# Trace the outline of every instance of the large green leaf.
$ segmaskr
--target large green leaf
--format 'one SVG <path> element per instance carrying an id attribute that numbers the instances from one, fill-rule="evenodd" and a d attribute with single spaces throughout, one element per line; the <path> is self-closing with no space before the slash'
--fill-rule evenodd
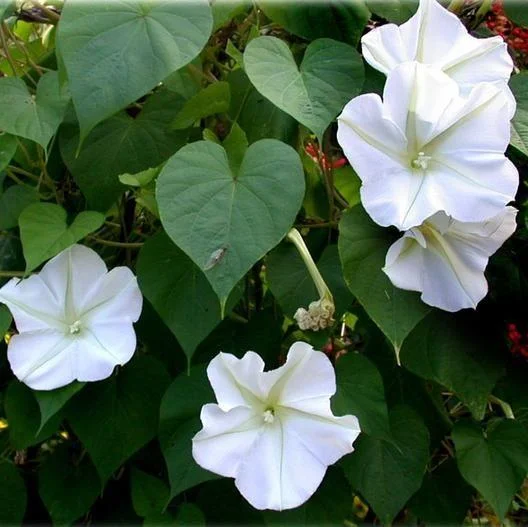
<path id="1" fill-rule="evenodd" d="M 5 462 L 0 462 L 0 525 L 21 525 L 25 513 L 27 501 L 27 494 L 24 482 L 15 465 Z"/>
<path id="2" fill-rule="evenodd" d="M 426 379 L 435 381 L 452 391 L 465 403 L 472 412 L 476 419 L 483 419 L 488 397 L 502 372 L 501 363 L 495 357 L 499 344 L 470 316 L 446 314 L 434 311 L 418 324 L 404 342 L 400 356 L 403 365 L 416 374 Z"/>
<path id="3" fill-rule="evenodd" d="M 350 289 L 367 313 L 392 343 L 397 355 L 405 338 L 422 318 L 429 312 L 430 308 L 421 302 L 417 293 L 402 290 L 393 286 L 389 279 L 382 271 L 387 251 L 394 240 L 389 231 L 378 226 L 370 219 L 362 207 L 357 205 L 344 214 L 340 223 L 339 251 L 345 280 Z"/>
<path id="4" fill-rule="evenodd" d="M 281 344 L 283 334 L 281 326 L 284 319 L 270 308 L 254 313 L 247 322 L 226 318 L 204 341 L 199 347 L 194 358 L 196 363 L 207 363 L 217 355 L 219 351 L 232 354 L 240 359 L 248 350 L 255 351 L 264 361 L 267 368 L 274 368 L 280 366 Z"/>
<path id="5" fill-rule="evenodd" d="M 408 407 L 401 405 L 390 410 L 390 419 L 392 436 L 390 440 L 378 439 L 364 435 L 359 438 L 355 452 L 343 459 L 342 464 L 352 487 L 363 496 L 383 523 L 389 524 L 414 493 L 420 488 L 429 456 L 429 433 L 422 421 Z"/>
<path id="6" fill-rule="evenodd" d="M 8 330 L 12 322 L 12 316 L 10 312 L 6 306 L 2 305 L 0 308 L 0 341 Z"/>
<path id="7" fill-rule="evenodd" d="M 493 508 L 501 520 L 505 517 L 514 495 L 518 491 L 528 472 L 528 433 L 522 425 L 513 420 L 498 419 L 491 422 L 485 432 L 477 424 L 467 421 L 459 421 L 453 429 L 452 435 L 456 450 L 456 457 L 459 469 L 464 478 L 480 492 Z"/>
<path id="8" fill-rule="evenodd" d="M 504 7 L 507 17 L 517 24 L 524 27 L 528 26 L 528 6 L 523 2 L 516 0 L 504 0 Z"/>
<path id="9" fill-rule="evenodd" d="M 47 438 L 57 430 L 61 420 L 60 414 L 56 414 L 45 426 L 41 428 L 39 407 L 33 394 L 32 390 L 25 385 L 17 381 L 12 381 L 9 385 L 5 393 L 4 406 L 9 427 L 8 429 L 11 443 L 18 451 L 38 443 Z"/>
<path id="10" fill-rule="evenodd" d="M 135 512 L 140 516 L 146 518 L 155 518 L 161 515 L 166 506 L 169 499 L 169 489 L 163 481 L 156 477 L 146 473 L 138 469 L 133 469 L 130 474 L 131 486 L 131 496 Z"/>
<path id="11" fill-rule="evenodd" d="M 271 20 L 281 25 L 291 33 L 311 40 L 316 38 L 327 37 L 346 42 L 356 47 L 371 14 L 362 0 L 328 0 L 324 2 L 294 2 L 270 0 L 259 0 L 258 5 Z"/>
<path id="12" fill-rule="evenodd" d="M 74 431 L 89 453 L 102 481 L 105 482 L 120 465 L 156 435 L 158 424 L 158 412 L 160 400 L 169 380 L 167 373 L 158 361 L 149 357 L 138 357 L 120 371 L 118 375 L 102 382 L 88 384 L 67 407 L 67 417 Z"/>
<path id="13" fill-rule="evenodd" d="M 322 139 L 324 131 L 348 101 L 360 92 L 364 81 L 364 67 L 360 56 L 355 49 L 346 44 L 329 39 L 319 39 L 311 43 L 306 50 L 302 63 L 298 67 L 287 43 L 277 38 L 265 36 L 254 39 L 248 45 L 244 53 L 244 62 L 247 74 L 255 88 L 278 107 L 292 116 Z"/>
<path id="14" fill-rule="evenodd" d="M 421 524 L 432 525 L 462 525 L 471 504 L 471 497 L 474 492 L 462 477 L 456 465 L 455 460 L 451 458 L 445 461 L 431 473 L 427 474 L 420 489 L 409 502 L 409 506 L 419 519 Z"/>
<path id="15" fill-rule="evenodd" d="M 18 226 L 19 216 L 24 209 L 31 204 L 36 202 L 39 198 L 36 190 L 25 186 L 13 185 L 8 188 L 5 192 L 0 191 L 0 230 L 6 230 Z"/>
<path id="16" fill-rule="evenodd" d="M 382 378 L 376 367 L 365 357 L 356 353 L 351 352 L 339 358 L 336 364 L 336 377 L 337 391 L 332 400 L 332 407 L 335 413 L 339 415 L 352 414 L 358 417 L 362 432 L 374 437 L 387 439 L 390 435 L 389 417 Z"/>
<path id="17" fill-rule="evenodd" d="M 14 156 L 17 149 L 17 140 L 15 136 L 9 134 L 5 133 L 0 133 L 0 172 L 4 170 Z"/>
<path id="18" fill-rule="evenodd" d="M 126 188 L 120 182 L 118 176 L 126 173 L 135 174 L 150 168 L 157 167 L 187 142 L 187 131 L 170 131 L 169 124 L 185 102 L 180 95 L 163 90 L 150 97 L 139 114 L 134 119 L 124 111 L 98 125 L 85 140 L 78 156 L 76 152 L 79 138 L 76 124 L 70 124 L 63 127 L 60 136 L 61 151 L 68 167 L 86 197 L 91 208 L 105 212 L 115 203 L 117 198 Z"/>
<path id="19" fill-rule="evenodd" d="M 12 12 L 15 8 L 15 1 L 13 0 L 0 0 L 0 20 L 2 20 L 7 17 L 11 15 Z"/>
<path id="20" fill-rule="evenodd" d="M 195 349 L 220 321 L 220 309 L 217 298 L 205 276 L 183 251 L 173 244 L 165 233 L 160 233 L 147 241 L 140 253 L 137 266 L 138 281 L 143 294 L 152 304 L 162 319 L 175 335 L 190 361 Z"/>
<path id="21" fill-rule="evenodd" d="M 227 77 L 231 90 L 231 102 L 229 110 L 230 117 L 239 124 L 246 134 L 250 144 L 264 138 L 274 138 L 286 143 L 294 145 L 298 125 L 294 118 L 281 110 L 256 90 L 243 70 L 237 69 Z"/>
<path id="22" fill-rule="evenodd" d="M 516 112 L 511 123 L 511 136 L 510 140 L 511 144 L 525 155 L 528 156 L 528 72 L 522 72 L 511 77 L 510 82 L 511 89 L 517 102 Z"/>
<path id="23" fill-rule="evenodd" d="M 198 0 L 190 2 L 145 1 L 131 0 L 126 2 L 113 3 L 99 2 L 94 4 L 72 1 L 66 2 L 61 17 L 57 37 L 62 63 L 66 71 L 74 104 L 81 128 L 81 142 L 95 125 L 144 95 L 171 73 L 179 69 L 197 56 L 208 40 L 212 26 L 211 11 L 207 0 Z"/>
<path id="24" fill-rule="evenodd" d="M 221 480 L 206 482 L 201 487 L 197 499 L 197 503 L 204 514 L 206 518 L 206 525 L 247 526 L 263 526 L 268 524 L 264 520 L 263 512 L 252 507 L 242 496 L 234 484 L 232 478 L 222 478 Z"/>
<path id="25" fill-rule="evenodd" d="M 49 203 L 35 203 L 25 208 L 19 218 L 20 231 L 27 271 L 31 271 L 43 262 L 59 253 L 70 246 L 81 240 L 90 233 L 98 229 L 104 222 L 104 214 L 92 211 L 85 211 L 78 214 L 70 225 L 67 224 L 67 213 L 61 206 Z"/>
<path id="26" fill-rule="evenodd" d="M 184 129 L 189 127 L 196 121 L 205 117 L 219 113 L 225 113 L 229 109 L 230 103 L 230 88 L 228 82 L 222 81 L 211 84 L 199 92 L 186 102 L 181 111 L 173 121 L 171 125 L 173 129 Z"/>
<path id="27" fill-rule="evenodd" d="M 21 244 L 19 238 L 11 233 L 0 233 L 0 270 L 14 270 L 19 271 L 23 268 L 24 264 L 23 254 Z M 10 277 L 2 277 L 0 280 L 0 285 L 3 285 Z"/>
<path id="28" fill-rule="evenodd" d="M 401 24 L 406 21 L 415 13 L 418 6 L 418 0 L 366 0 L 366 4 L 371 11 L 377 15 L 386 19 L 391 22 L 398 24 Z"/>
<path id="29" fill-rule="evenodd" d="M 163 397 L 160 408 L 160 420 L 159 439 L 167 466 L 171 488 L 170 494 L 171 498 L 188 489 L 198 484 L 219 477 L 214 474 L 202 468 L 196 464 L 192 456 L 192 437 L 201 429 L 200 414 L 201 407 L 205 404 L 214 402 L 215 398 L 203 366 L 199 365 L 192 368 L 189 375 L 182 374 L 173 381 Z"/>
<path id="30" fill-rule="evenodd" d="M 86 513 L 98 496 L 101 490 L 101 486 L 97 472 L 88 456 L 84 456 L 78 459 L 70 454 L 70 445 L 62 444 L 43 462 L 39 472 L 39 494 L 52 520 L 54 525 L 69 525 Z"/>
<path id="31" fill-rule="evenodd" d="M 46 391 L 32 391 L 36 399 L 40 409 L 40 426 L 39 431 L 43 429 L 47 422 L 62 409 L 67 402 L 78 392 L 82 389 L 85 383 L 74 381 L 68 385 L 57 389 Z"/>
<path id="32" fill-rule="evenodd" d="M 54 72 L 49 72 L 41 77 L 37 87 L 36 95 L 32 96 L 22 79 L 9 77 L 0 77 L 0 129 L 14 135 L 20 136 L 36 142 L 45 148 L 56 131 L 64 116 L 69 99 L 67 90 L 59 86 L 58 74 Z"/>
<path id="33" fill-rule="evenodd" d="M 223 305 L 232 289 L 257 260 L 261 258 L 283 238 L 293 223 L 301 204 L 304 193 L 304 177 L 299 156 L 292 148 L 276 140 L 266 139 L 250 145 L 239 169 L 235 174 L 230 166 L 228 155 L 222 146 L 209 141 L 201 141 L 185 146 L 168 161 L 157 180 L 157 198 L 162 222 L 169 236 L 203 270 Z"/>

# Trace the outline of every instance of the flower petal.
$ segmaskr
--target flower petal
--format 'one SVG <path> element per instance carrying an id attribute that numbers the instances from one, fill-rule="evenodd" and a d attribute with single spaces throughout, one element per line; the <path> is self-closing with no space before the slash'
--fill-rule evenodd
<path id="1" fill-rule="evenodd" d="M 312 455 L 328 466 L 333 464 L 345 455 L 354 451 L 353 444 L 361 432 L 358 419 L 352 415 L 337 417 L 332 414 L 330 407 L 330 402 L 328 398 L 321 398 L 317 403 L 310 406 L 304 405 L 304 410 L 299 407 L 295 409 L 285 408 L 280 410 L 280 417 L 287 434 L 295 435 L 299 440 Z"/>
<path id="2" fill-rule="evenodd" d="M 427 183 L 424 187 L 421 198 L 423 206 L 419 214 L 415 215 L 403 228 L 407 228 L 424 220 L 424 214 L 430 215 L 438 210 L 442 210 L 457 220 L 463 222 L 475 222 L 484 221 L 500 213 L 506 204 L 514 199 L 518 183 L 518 172 L 515 166 L 503 155 L 488 153 L 467 151 L 450 155 L 449 159 L 440 157 L 431 162 L 431 169 L 427 175 Z M 430 203 L 430 207 L 426 208 L 425 203 Z"/>
<path id="3" fill-rule="evenodd" d="M 58 304 L 63 305 L 66 313 L 73 317 L 78 318 L 76 308 L 82 304 L 84 298 L 96 284 L 98 280 L 107 273 L 107 268 L 101 257 L 90 248 L 76 244 L 63 251 L 46 263 L 38 275 L 54 295 Z"/>
<path id="4" fill-rule="evenodd" d="M 132 357 L 136 348 L 136 335 L 131 322 L 111 323 L 94 324 L 88 327 L 83 327 L 77 338 L 79 349 L 76 361 L 77 381 L 98 381 L 109 377 L 116 366 L 126 364 Z"/>
<path id="5" fill-rule="evenodd" d="M 446 214 L 438 213 L 427 221 L 420 229 L 426 238 L 427 244 L 424 249 L 416 242 L 408 241 L 409 246 L 403 251 L 403 244 L 401 239 L 389 249 L 384 270 L 394 284 L 405 289 L 418 290 L 422 292 L 422 300 L 428 304 L 452 312 L 465 308 L 475 308 L 478 303 L 487 293 L 487 284 L 484 273 L 489 258 L 515 230 L 515 222 L 516 210 L 507 206 L 500 214 L 487 221 L 479 223 L 464 223 L 452 220 L 444 233 Z"/>
<path id="6" fill-rule="evenodd" d="M 482 84 L 475 87 L 466 98 L 460 98 L 452 104 L 448 111 L 439 116 L 436 136 L 424 147 L 432 151 L 446 155 L 465 150 L 503 153 L 509 144 L 510 136 L 510 124 L 507 112 L 508 104 L 507 96 L 492 84 Z"/>
<path id="7" fill-rule="evenodd" d="M 352 443 L 360 432 L 355 417 L 334 418 L 335 422 L 325 419 L 305 416 L 293 411 L 281 410 L 275 417 L 275 421 L 267 426 L 255 441 L 240 465 L 235 484 L 243 496 L 257 509 L 285 510 L 299 506 L 308 500 L 320 485 L 328 465 L 353 450 Z"/>
<path id="8" fill-rule="evenodd" d="M 260 356 L 254 352 L 248 351 L 240 360 L 233 355 L 220 352 L 210 363 L 207 369 L 207 374 L 221 410 L 228 411 L 237 406 L 262 406 L 265 394 L 260 384 L 260 380 L 264 367 L 264 363 Z"/>
<path id="9" fill-rule="evenodd" d="M 321 482 L 327 469 L 325 464 L 308 452 L 297 436 L 287 433 L 280 419 L 275 419 L 274 423 L 269 425 L 253 444 L 239 467 L 239 471 L 235 481 L 235 485 L 244 497 L 254 508 L 261 509 L 283 510 L 296 507 L 305 502 L 315 491 Z"/>
<path id="10" fill-rule="evenodd" d="M 418 291 L 422 291 L 422 269 L 424 268 L 422 247 L 409 230 L 398 240 L 392 244 L 387 253 L 385 263 L 383 270 L 387 275 L 394 286 L 405 290 Z"/>
<path id="11" fill-rule="evenodd" d="M 294 402 L 324 396 L 328 398 L 336 392 L 335 371 L 329 359 L 324 353 L 314 350 L 312 346 L 304 342 L 295 342 L 290 348 L 284 365 L 274 370 L 264 373 L 264 383 L 267 388 L 268 395 L 267 399 L 272 405 L 288 406 Z"/>
<path id="12" fill-rule="evenodd" d="M 441 117 L 450 111 L 450 107 L 459 99 L 459 87 L 453 80 L 436 68 L 424 65 L 417 62 L 407 62 L 396 67 L 387 78 L 383 94 L 384 109 L 396 125 L 405 132 L 409 152 L 417 152 L 434 137 Z"/>
<path id="13" fill-rule="evenodd" d="M 116 267 L 99 279 L 85 296 L 78 308 L 81 317 L 86 324 L 114 322 L 136 322 L 141 314 L 143 298 L 137 283 L 137 279 L 128 267 Z"/>
<path id="14" fill-rule="evenodd" d="M 207 404 L 202 409 L 200 417 L 203 427 L 193 438 L 192 454 L 195 460 L 201 467 L 226 477 L 236 477 L 241 462 L 248 451 L 264 429 L 264 423 L 262 415 L 255 413 L 252 409 L 245 407 L 235 407 L 225 413 L 217 404 Z"/>
<path id="15" fill-rule="evenodd" d="M 0 301 L 8 306 L 15 320 L 18 331 L 21 332 L 43 330 L 51 328 L 61 331 L 65 328 L 64 321 L 64 305 L 60 303 L 44 281 L 37 275 L 33 275 L 23 281 L 16 278 L 12 279 L 0 289 Z"/>
<path id="16" fill-rule="evenodd" d="M 67 385 L 76 378 L 75 361 L 77 351 L 77 342 L 72 338 L 59 331 L 49 330 L 39 330 L 26 332 L 12 336 L 8 348 L 8 358 L 12 371 L 19 380 L 35 390 L 50 390 Z"/>
<path id="17" fill-rule="evenodd" d="M 361 178 L 373 177 L 380 170 L 395 170 L 407 165 L 405 154 L 407 147 L 407 142 L 404 134 L 405 128 L 400 129 L 386 114 L 380 96 L 373 94 L 365 94 L 354 98 L 345 106 L 342 112 L 338 117 L 338 128 L 337 135 L 338 141 L 348 159 Z"/>
<path id="18" fill-rule="evenodd" d="M 398 27 L 393 24 L 384 25 L 369 32 L 362 39 L 363 55 L 370 65 L 386 74 L 403 62 L 414 60 L 426 64 L 430 64 L 442 70 L 456 81 L 464 91 L 481 82 L 500 82 L 503 90 L 508 91 L 506 84 L 513 69 L 513 62 L 501 37 L 481 38 L 472 37 L 458 18 L 434 0 L 421 0 L 417 12 L 405 23 Z"/>

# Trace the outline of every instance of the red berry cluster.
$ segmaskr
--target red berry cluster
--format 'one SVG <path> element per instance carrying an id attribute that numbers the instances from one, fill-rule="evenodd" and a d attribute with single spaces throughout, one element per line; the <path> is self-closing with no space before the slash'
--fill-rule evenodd
<path id="1" fill-rule="evenodd" d="M 510 343 L 510 350 L 512 354 L 521 356 L 528 359 L 528 332 L 523 336 L 514 323 L 510 323 L 507 327 L 507 337 Z"/>
<path id="2" fill-rule="evenodd" d="M 315 163 L 319 164 L 320 161 L 319 156 L 321 156 L 321 163 L 324 170 L 340 168 L 346 165 L 347 161 L 345 157 L 340 157 L 336 159 L 329 159 L 327 155 L 323 153 L 320 153 L 319 147 L 313 142 L 308 142 L 304 149 L 306 153 Z"/>
<path id="3" fill-rule="evenodd" d="M 520 27 L 514 24 L 506 15 L 503 6 L 503 0 L 495 0 L 492 5 L 492 8 L 486 19 L 486 24 L 489 29 L 503 38 L 510 48 L 519 54 L 520 62 L 524 63 L 528 62 L 527 56 L 528 52 L 528 28 Z"/>

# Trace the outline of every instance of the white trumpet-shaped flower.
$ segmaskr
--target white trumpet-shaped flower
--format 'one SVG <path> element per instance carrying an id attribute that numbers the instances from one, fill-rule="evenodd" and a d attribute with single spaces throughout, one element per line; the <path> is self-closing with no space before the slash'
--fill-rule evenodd
<path id="1" fill-rule="evenodd" d="M 384 271 L 395 286 L 403 289 L 423 292 L 421 298 L 427 304 L 452 312 L 465 308 L 474 308 L 487 294 L 488 286 L 484 273 L 489 258 L 516 229 L 516 209 L 507 206 L 501 213 L 487 221 L 479 223 L 464 223 L 452 220 L 442 212 L 437 213 L 421 225 L 408 231 L 390 247 L 386 257 Z"/>
<path id="2" fill-rule="evenodd" d="M 441 210 L 458 221 L 479 222 L 498 214 L 506 204 L 514 198 L 519 181 L 517 169 L 504 155 L 510 139 L 510 124 L 507 110 L 508 100 L 501 90 L 489 83 L 482 83 L 475 87 L 466 98 L 459 95 L 458 85 L 449 77 L 437 69 L 414 62 L 401 64 L 389 73 L 384 91 L 383 101 L 376 94 L 365 94 L 351 100 L 338 118 L 338 141 L 348 159 L 362 181 L 361 196 L 363 205 L 374 221 L 383 226 L 393 225 L 403 230 L 420 225 L 429 217 Z"/>
<path id="3" fill-rule="evenodd" d="M 130 360 L 136 348 L 136 335 L 132 324 L 139 318 L 142 306 L 142 297 L 135 277 L 128 267 L 117 267 L 108 272 L 106 265 L 96 252 L 84 246 L 74 245 L 47 262 L 40 272 L 23 280 L 13 279 L 0 289 L 0 301 L 8 306 L 14 318 L 19 333 L 10 339 L 8 349 L 8 359 L 15 376 L 30 387 L 37 390 L 51 390 L 68 384 L 74 380 L 85 381 L 97 381 L 110 376 L 115 366 L 124 364 Z"/>
<path id="4" fill-rule="evenodd" d="M 336 391 L 335 372 L 328 358 L 304 342 L 296 342 L 290 348 L 286 363 L 278 369 L 264 372 L 264 363 L 257 353 L 248 351 L 241 360 L 230 354 L 219 353 L 209 364 L 207 373 L 219 404 L 207 404 L 201 410 L 202 429 L 193 438 L 193 457 L 201 467 L 223 476 L 235 478 L 235 486 L 254 508 L 280 510 L 297 507 L 306 501 L 317 489 L 328 467 L 344 455 L 353 451 L 353 443 L 361 431 L 357 418 L 351 415 L 335 418 L 330 408 L 330 398 Z"/>
<path id="5" fill-rule="evenodd" d="M 435 0 L 420 0 L 417 12 L 406 22 L 400 26 L 389 24 L 381 26 L 367 33 L 362 39 L 362 48 L 365 59 L 374 68 L 386 74 L 402 63 L 410 61 L 415 61 L 432 65 L 442 70 L 459 84 L 463 92 L 468 92 L 479 82 L 494 82 L 507 93 L 512 103 L 515 102 L 507 86 L 513 67 L 513 62 L 507 50 L 507 46 L 500 36 L 488 38 L 476 38 L 471 36 L 457 16 L 443 7 Z"/>

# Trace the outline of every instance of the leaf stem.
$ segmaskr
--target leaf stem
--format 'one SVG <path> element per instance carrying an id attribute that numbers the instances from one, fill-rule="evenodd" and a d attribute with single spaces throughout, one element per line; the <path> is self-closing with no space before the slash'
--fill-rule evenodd
<path id="1" fill-rule="evenodd" d="M 493 395 L 488 396 L 488 400 L 490 403 L 499 405 L 504 414 L 506 418 L 511 419 L 515 419 L 515 417 L 511 407 L 510 404 L 497 397 Z"/>
<path id="2" fill-rule="evenodd" d="M 17 78 L 17 71 L 12 57 L 9 50 L 5 36 L 5 31 L 6 26 L 4 22 L 0 27 L 0 41 L 8 62 L 13 72 L 13 76 Z"/>
<path id="3" fill-rule="evenodd" d="M 23 271 L 0 271 L 0 277 L 23 277 L 27 274 Z"/>
<path id="4" fill-rule="evenodd" d="M 88 236 L 89 239 L 99 244 L 107 246 L 114 247 L 129 249 L 137 249 L 141 248 L 144 244 L 143 242 L 121 242 L 109 240 L 102 239 L 95 236 Z"/>
<path id="5" fill-rule="evenodd" d="M 31 0 L 31 3 L 36 7 L 46 14 L 48 18 L 51 22 L 49 23 L 58 23 L 60 20 L 60 15 L 55 12 L 39 2 L 35 0 Z"/>

